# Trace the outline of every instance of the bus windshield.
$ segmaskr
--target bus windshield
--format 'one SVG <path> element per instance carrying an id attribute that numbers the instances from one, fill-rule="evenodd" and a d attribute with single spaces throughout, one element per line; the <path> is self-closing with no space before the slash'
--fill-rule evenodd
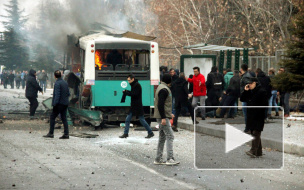
<path id="1" fill-rule="evenodd" d="M 149 57 L 150 53 L 148 50 L 139 50 L 111 49 L 107 49 L 109 50 L 101 49 L 97 49 L 95 52 L 95 70 L 104 71 L 148 71 L 150 68 L 150 61 Z"/>

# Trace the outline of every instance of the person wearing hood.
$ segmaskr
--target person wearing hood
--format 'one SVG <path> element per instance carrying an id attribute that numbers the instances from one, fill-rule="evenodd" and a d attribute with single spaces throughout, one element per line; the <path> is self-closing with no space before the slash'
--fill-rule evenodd
<path id="1" fill-rule="evenodd" d="M 161 83 L 156 90 L 155 94 L 154 107 L 155 107 L 154 112 L 154 116 L 157 120 L 157 122 L 159 125 L 159 139 L 157 149 L 157 154 L 156 158 L 154 162 L 155 165 L 178 165 L 179 163 L 180 162 L 175 161 L 173 154 L 173 144 L 174 136 L 170 121 L 170 119 L 174 118 L 174 115 L 172 113 L 172 94 L 170 89 L 171 79 L 172 81 L 170 74 L 164 74 L 163 78 Z M 165 143 L 166 143 L 167 149 L 167 161 L 164 161 L 162 157 L 163 157 L 163 151 Z"/>
<path id="2" fill-rule="evenodd" d="M 260 68 L 257 68 L 256 71 L 256 75 L 260 85 L 261 85 L 261 86 L 266 92 L 266 97 L 268 101 L 268 103 L 271 97 L 271 82 L 270 77 L 265 74 Z M 265 113 L 265 118 L 267 121 L 268 115 L 268 109 Z"/>
<path id="3" fill-rule="evenodd" d="M 247 103 L 247 106 L 266 106 L 263 108 L 247 108 L 247 125 L 249 132 L 253 135 L 254 139 L 252 141 L 252 146 L 250 150 L 246 152 L 246 154 L 253 158 L 262 156 L 262 148 L 261 139 L 260 137 L 264 127 L 264 119 L 266 108 L 267 105 L 268 107 L 268 100 L 264 97 L 268 96 L 266 91 L 259 83 L 258 79 L 253 77 L 251 77 L 247 79 L 247 83 L 244 88 L 244 90 L 241 94 L 240 100 Z"/>
<path id="4" fill-rule="evenodd" d="M 144 113 L 142 101 L 142 88 L 140 84 L 137 79 L 135 79 L 134 75 L 130 74 L 127 79 L 129 83 L 131 86 L 131 91 L 127 90 L 124 90 L 123 93 L 124 95 L 132 97 L 131 98 L 131 107 L 129 113 L 126 118 L 125 125 L 124 134 L 118 137 L 123 138 L 127 138 L 128 136 L 130 124 L 131 120 L 133 116 L 137 116 L 138 117 L 140 122 L 145 128 L 148 132 L 148 136 L 144 138 L 150 138 L 154 136 L 154 133 L 153 133 L 151 128 L 144 118 Z"/>
<path id="5" fill-rule="evenodd" d="M 179 78 L 175 80 L 175 82 L 172 87 L 172 88 L 175 92 L 175 105 L 176 113 L 173 121 L 173 125 L 172 127 L 173 131 L 178 132 L 177 125 L 178 118 L 181 112 L 181 110 L 183 107 L 187 107 L 190 113 L 193 122 L 194 124 L 194 111 L 189 101 L 188 102 L 188 98 L 191 98 L 192 96 L 188 89 L 188 83 L 185 78 L 185 76 L 183 72 L 181 72 Z"/>
<path id="6" fill-rule="evenodd" d="M 232 69 L 227 69 L 227 71 L 225 75 L 224 76 L 224 81 L 225 85 L 224 86 L 224 90 L 228 90 L 227 89 L 230 83 L 230 79 L 234 76 L 234 73 L 230 70 Z"/>
<path id="7" fill-rule="evenodd" d="M 25 94 L 27 99 L 29 100 L 30 104 L 30 119 L 34 119 L 34 117 L 36 110 L 38 106 L 38 102 L 37 99 L 38 95 L 37 94 L 39 90 L 43 95 L 43 93 L 42 89 L 39 85 L 36 79 L 36 71 L 32 69 L 31 69 L 27 77 L 26 84 Z"/>

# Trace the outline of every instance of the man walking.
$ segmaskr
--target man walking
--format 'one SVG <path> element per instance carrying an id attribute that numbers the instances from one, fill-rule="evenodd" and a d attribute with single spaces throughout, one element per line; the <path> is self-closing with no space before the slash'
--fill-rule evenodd
<path id="1" fill-rule="evenodd" d="M 206 87 L 205 78 L 200 72 L 200 68 L 198 67 L 193 67 L 194 75 L 192 79 L 190 78 L 186 78 L 188 82 L 193 84 L 193 92 L 192 107 L 195 109 L 197 106 L 198 102 L 200 102 L 200 106 L 205 106 L 206 92 Z M 205 108 L 200 108 L 202 121 L 203 120 L 205 120 Z"/>
<path id="2" fill-rule="evenodd" d="M 284 117 L 289 117 L 290 111 L 289 102 L 290 96 L 290 92 L 284 92 L 279 90 L 277 93 L 277 95 L 280 95 L 280 106 L 283 106 L 284 110 Z M 285 68 L 283 67 L 281 67 L 278 72 L 278 74 L 284 74 L 285 72 Z"/>
<path id="3" fill-rule="evenodd" d="M 173 86 L 175 81 L 178 79 L 178 75 L 176 74 L 175 69 L 171 68 L 169 72 L 169 73 L 171 76 L 171 85 L 170 89 L 172 94 L 172 113 L 174 116 L 176 112 L 175 107 L 175 93 L 173 88 L 171 87 Z"/>
<path id="4" fill-rule="evenodd" d="M 31 69 L 27 78 L 26 84 L 25 95 L 26 93 L 26 98 L 29 100 L 30 104 L 30 119 L 34 119 L 34 117 L 36 110 L 38 106 L 37 95 L 38 91 L 40 91 L 43 95 L 43 92 L 36 79 L 36 71 L 32 69 Z"/>
<path id="5" fill-rule="evenodd" d="M 21 81 L 22 89 L 26 88 L 25 87 L 26 78 L 26 74 L 24 70 L 21 74 Z"/>
<path id="6" fill-rule="evenodd" d="M 20 88 L 21 78 L 21 74 L 22 73 L 18 72 L 17 71 L 15 80 L 16 82 L 16 88 L 19 89 Z"/>
<path id="7" fill-rule="evenodd" d="M 12 90 L 13 89 L 14 89 L 15 76 L 13 72 L 14 71 L 11 71 L 9 77 L 9 82 Z"/>
<path id="8" fill-rule="evenodd" d="M 173 125 L 172 127 L 173 131 L 178 132 L 177 126 L 178 118 L 181 112 L 181 109 L 184 107 L 188 108 L 189 112 L 190 112 L 191 118 L 194 124 L 195 119 L 194 118 L 194 111 L 188 99 L 192 97 L 192 94 L 189 92 L 188 87 L 188 83 L 185 78 L 185 76 L 183 72 L 181 72 L 179 77 L 175 82 L 172 87 L 172 88 L 175 92 L 175 103 L 176 113 L 173 121 Z"/>
<path id="9" fill-rule="evenodd" d="M 161 84 L 158 87 L 155 94 L 155 100 L 154 104 L 155 108 L 154 112 L 154 116 L 159 124 L 159 139 L 157 149 L 157 154 L 156 158 L 154 162 L 155 165 L 176 165 L 180 163 L 176 161 L 175 160 L 173 156 L 173 144 L 174 136 L 172 128 L 171 129 L 170 119 L 174 117 L 172 113 L 172 94 L 170 89 L 169 86 L 171 83 L 171 76 L 168 74 L 164 74 L 162 80 Z M 163 161 L 163 151 L 166 140 L 167 142 L 167 161 Z"/>
<path id="10" fill-rule="evenodd" d="M 48 77 L 45 71 L 46 70 L 42 70 L 42 73 L 40 75 L 40 85 L 44 92 L 46 92 L 47 83 Z"/>
<path id="11" fill-rule="evenodd" d="M 248 106 L 265 106 L 262 108 L 247 108 L 247 126 L 250 131 L 250 133 L 254 136 L 254 140 L 252 140 L 252 146 L 250 150 L 251 151 L 246 152 L 246 154 L 253 158 L 262 156 L 262 155 L 261 132 L 263 131 L 264 125 L 264 117 L 267 104 L 268 106 L 268 101 L 266 97 L 266 92 L 261 86 L 257 78 L 252 77 L 247 79 L 247 83 L 244 88 L 244 90 L 241 94 L 240 100 L 243 102 L 246 102 Z"/>
<path id="12" fill-rule="evenodd" d="M 56 81 L 54 86 L 52 103 L 53 109 L 52 113 L 50 117 L 50 129 L 48 134 L 42 137 L 49 138 L 54 138 L 54 133 L 55 121 L 56 117 L 60 114 L 62 122 L 64 126 L 64 132 L 63 136 L 58 139 L 69 139 L 69 130 L 66 116 L 69 102 L 69 97 L 70 95 L 68 85 L 61 77 L 61 72 L 58 70 L 54 72 L 54 74 Z"/>
<path id="13" fill-rule="evenodd" d="M 123 138 L 127 138 L 128 136 L 130 124 L 131 120 L 133 115 L 138 117 L 140 122 L 145 128 L 148 132 L 148 136 L 144 138 L 150 138 L 154 136 L 154 133 L 153 133 L 151 128 L 144 118 L 144 112 L 142 102 L 142 88 L 137 79 L 135 79 L 134 75 L 130 74 L 127 79 L 129 83 L 131 86 L 131 91 L 125 90 L 123 92 L 124 96 L 130 96 L 131 98 L 131 107 L 128 116 L 126 117 L 124 133 L 124 134 L 118 137 Z"/>

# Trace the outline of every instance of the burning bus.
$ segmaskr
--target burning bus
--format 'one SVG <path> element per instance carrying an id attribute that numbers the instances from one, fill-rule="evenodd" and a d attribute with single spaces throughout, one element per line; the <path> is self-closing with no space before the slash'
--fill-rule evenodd
<path id="1" fill-rule="evenodd" d="M 68 57 L 76 63 L 71 65 L 73 72 L 68 78 L 69 87 L 73 88 L 72 99 L 75 105 L 70 107 L 70 111 L 80 115 L 82 119 L 95 125 L 107 122 L 124 121 L 129 109 L 130 103 L 130 99 L 127 98 L 125 102 L 121 103 L 122 94 L 125 89 L 130 90 L 131 88 L 127 80 L 128 75 L 132 73 L 138 80 L 142 87 L 142 98 L 146 120 L 151 121 L 154 109 L 154 97 L 155 89 L 160 81 L 158 44 L 152 41 L 155 37 L 144 36 L 130 32 L 115 33 L 107 31 L 94 31 L 75 39 L 77 43 L 70 51 Z M 74 73 L 79 72 L 77 79 Z M 95 118 L 91 117 L 95 114 Z M 74 41 L 70 39 L 69 42 Z"/>

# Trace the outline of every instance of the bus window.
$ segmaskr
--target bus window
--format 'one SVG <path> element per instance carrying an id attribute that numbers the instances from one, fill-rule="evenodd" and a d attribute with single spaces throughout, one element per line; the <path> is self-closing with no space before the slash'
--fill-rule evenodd
<path id="1" fill-rule="evenodd" d="M 148 50 L 124 50 L 120 49 L 116 50 L 105 50 L 97 49 L 95 52 L 95 70 L 106 71 L 114 71 L 112 70 L 121 71 L 149 71 L 150 69 L 150 61 L 149 56 L 150 54 Z"/>

